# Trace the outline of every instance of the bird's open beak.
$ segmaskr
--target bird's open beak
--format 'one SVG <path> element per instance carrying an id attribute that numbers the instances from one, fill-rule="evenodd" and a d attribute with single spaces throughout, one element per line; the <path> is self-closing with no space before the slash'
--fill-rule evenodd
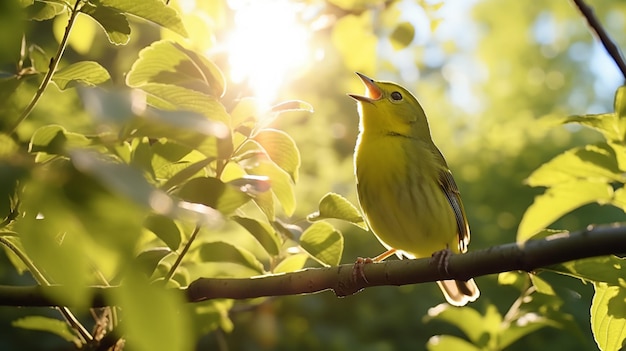
<path id="1" fill-rule="evenodd" d="M 382 97 L 382 92 L 380 88 L 379 88 L 374 80 L 358 72 L 356 73 L 365 85 L 366 89 L 366 96 L 359 95 L 355 94 L 348 94 L 349 96 L 358 101 L 371 103 L 378 100 Z"/>

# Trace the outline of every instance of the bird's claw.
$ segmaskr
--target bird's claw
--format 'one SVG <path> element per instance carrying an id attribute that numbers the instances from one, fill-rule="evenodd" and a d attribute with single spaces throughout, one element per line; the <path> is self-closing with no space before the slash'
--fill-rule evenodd
<path id="1" fill-rule="evenodd" d="M 431 263 L 436 263 L 438 268 L 440 272 L 444 272 L 449 275 L 448 267 L 449 259 L 452 254 L 451 250 L 447 247 L 445 249 L 438 251 L 434 252 L 431 257 Z"/>

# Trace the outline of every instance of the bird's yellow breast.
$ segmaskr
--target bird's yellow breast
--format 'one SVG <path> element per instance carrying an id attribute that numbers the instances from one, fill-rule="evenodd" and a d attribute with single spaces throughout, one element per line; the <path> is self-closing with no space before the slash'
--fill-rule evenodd
<path id="1" fill-rule="evenodd" d="M 403 251 L 416 257 L 426 257 L 437 251 L 448 247 L 454 251 L 458 251 L 457 236 L 457 228 L 453 211 L 440 186 L 438 178 L 440 168 L 429 146 L 417 140 L 401 136 L 369 135 L 365 133 L 360 135 L 355 155 L 355 168 L 359 201 L 371 229 L 385 246 Z"/>

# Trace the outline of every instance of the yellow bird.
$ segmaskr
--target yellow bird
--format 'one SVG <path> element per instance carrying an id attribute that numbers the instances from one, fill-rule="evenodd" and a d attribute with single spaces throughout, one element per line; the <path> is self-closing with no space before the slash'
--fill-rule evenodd
<path id="1" fill-rule="evenodd" d="M 354 161 L 359 202 L 370 228 L 387 250 L 372 261 L 380 261 L 394 254 L 411 258 L 429 257 L 436 253 L 461 253 L 466 252 L 470 237 L 469 228 L 458 188 L 443 156 L 432 140 L 426 115 L 416 98 L 406 89 L 396 83 L 377 81 L 357 72 L 366 88 L 366 96 L 348 94 L 357 101 L 360 118 L 359 136 L 356 144 Z M 477 299 L 481 293 L 472 278 L 468 281 L 445 280 L 437 282 L 447 300 L 451 305 L 462 306 Z"/>

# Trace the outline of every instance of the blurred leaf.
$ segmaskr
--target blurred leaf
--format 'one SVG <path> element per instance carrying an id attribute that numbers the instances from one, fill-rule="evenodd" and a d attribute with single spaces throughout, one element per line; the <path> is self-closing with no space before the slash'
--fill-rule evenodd
<path id="1" fill-rule="evenodd" d="M 293 182 L 288 174 L 274 163 L 267 160 L 260 160 L 251 166 L 246 167 L 246 172 L 252 175 L 263 176 L 269 177 L 271 186 L 272 193 L 276 196 L 284 211 L 287 216 L 291 216 L 295 210 L 296 202 Z"/>
<path id="2" fill-rule="evenodd" d="M 616 286 L 623 284 L 623 280 L 626 275 L 626 259 L 611 255 L 609 256 L 595 257 L 567 262 L 551 266 L 545 269 L 552 271 L 574 277 L 588 282 L 597 283 L 607 283 Z"/>
<path id="3" fill-rule="evenodd" d="M 161 215 L 150 215 L 144 222 L 145 227 L 151 231 L 165 243 L 168 247 L 174 251 L 178 250 L 181 242 L 181 232 L 172 219 Z"/>
<path id="4" fill-rule="evenodd" d="M 164 289 L 157 285 L 152 285 L 148 283 L 147 279 L 138 273 L 134 273 L 126 279 L 120 288 L 114 290 L 108 298 L 111 303 L 120 307 L 124 312 L 124 322 L 121 326 L 126 340 L 126 347 L 137 351 L 168 350 L 177 350 L 186 351 L 193 350 L 193 338 L 191 334 L 190 318 L 185 311 L 185 302 L 181 292 L 174 289 Z"/>
<path id="5" fill-rule="evenodd" d="M 450 335 L 438 335 L 430 338 L 427 343 L 426 347 L 428 351 L 446 351 L 450 350 L 461 351 L 477 351 L 482 350 L 469 342 L 463 339 Z"/>
<path id="6" fill-rule="evenodd" d="M 315 222 L 308 228 L 304 232 L 300 238 L 300 246 L 306 251 L 317 261 L 324 266 L 335 266 L 340 263 L 343 250 L 344 240 L 342 234 L 331 225 L 325 222 Z"/>
<path id="7" fill-rule="evenodd" d="M 566 182 L 579 182 L 584 179 L 595 182 L 608 182 L 612 181 L 625 182 L 626 179 L 618 167 L 615 152 L 607 143 L 599 143 L 569 150 L 557 156 L 551 160 L 545 163 L 531 174 L 527 181 L 530 186 L 559 186 Z"/>
<path id="8" fill-rule="evenodd" d="M 160 187 L 164 190 L 168 191 L 177 186 L 186 180 L 192 177 L 202 171 L 202 169 L 214 161 L 214 158 L 207 158 L 191 164 L 187 166 L 174 175 L 166 181 L 167 182 Z"/>
<path id="9" fill-rule="evenodd" d="M 40 73 L 44 73 L 48 71 L 50 64 L 50 58 L 45 52 L 42 48 L 36 45 L 31 45 L 28 50 L 28 55 L 32 66 L 36 71 Z"/>
<path id="10" fill-rule="evenodd" d="M 374 33 L 371 25 L 372 21 L 370 12 L 364 12 L 359 16 L 351 14 L 341 17 L 336 23 L 333 28 L 332 35 L 332 42 L 342 56 L 345 65 L 347 69 L 352 71 L 371 72 L 375 71 L 377 60 L 377 50 L 378 38 Z"/>
<path id="11" fill-rule="evenodd" d="M 155 23 L 174 32 L 179 34 L 184 37 L 188 36 L 180 17 L 174 9 L 166 5 L 165 2 L 158 0 L 144 0 L 140 1 L 130 0 L 98 0 L 94 2 L 99 6 L 105 6 Z"/>
<path id="12" fill-rule="evenodd" d="M 57 3 L 50 2 L 36 1 L 31 5 L 26 8 L 26 17 L 38 21 L 42 21 L 50 19 L 60 14 L 64 11 L 66 7 L 61 4 Z"/>
<path id="13" fill-rule="evenodd" d="M 626 339 L 626 300 L 626 289 L 622 279 L 622 285 L 615 286 L 602 283 L 594 283 L 595 293 L 592 302 L 591 311 L 591 325 L 595 341 L 601 350 L 622 350 Z"/>
<path id="14" fill-rule="evenodd" d="M 218 242 L 205 243 L 200 248 L 200 253 L 201 259 L 205 262 L 230 262 L 238 264 L 254 270 L 260 274 L 264 274 L 264 269 L 262 263 L 260 263 L 252 253 L 240 247 L 237 247 L 225 242 L 218 241 Z"/>
<path id="15" fill-rule="evenodd" d="M 527 240 L 536 232 L 549 225 L 562 216 L 567 213 L 586 204 L 596 202 L 600 204 L 610 203 L 613 196 L 612 188 L 607 183 L 596 183 L 584 181 L 577 181 L 556 185 L 550 188 L 543 194 L 536 197 L 533 204 L 528 208 L 523 217 L 518 228 L 517 239 L 518 242 L 523 242 Z"/>
<path id="16" fill-rule="evenodd" d="M 477 311 L 470 307 L 456 308 L 450 306 L 446 304 L 441 304 L 428 310 L 428 314 L 423 321 L 428 321 L 435 319 L 447 322 L 457 327 L 474 343 L 478 345 L 486 345 L 488 341 L 493 335 L 497 335 L 502 319 L 494 305 L 489 305 L 484 317 Z"/>
<path id="17" fill-rule="evenodd" d="M 312 221 L 317 221 L 331 218 L 344 220 L 366 230 L 367 230 L 367 226 L 358 209 L 345 198 L 338 194 L 334 193 L 327 193 L 321 200 L 319 204 L 319 211 L 307 216 L 307 220 Z"/>
<path id="18" fill-rule="evenodd" d="M 626 212 L 626 188 L 622 187 L 616 190 L 615 190 L 613 199 L 611 203 L 615 206 L 621 209 L 625 212 Z"/>
<path id="19" fill-rule="evenodd" d="M 238 131 L 246 136 L 249 136 L 250 132 L 254 127 L 259 118 L 263 113 L 262 102 L 255 98 L 249 97 L 245 97 L 238 100 L 236 104 L 230 112 L 233 127 L 237 128 Z M 245 126 L 247 131 L 245 133 L 240 127 Z"/>
<path id="20" fill-rule="evenodd" d="M 229 214 L 248 202 L 251 198 L 247 193 L 240 191 L 237 187 L 229 185 L 213 177 L 202 177 L 192 179 L 183 185 L 178 192 L 178 196 L 182 199 L 190 202 L 203 204 L 210 207 L 218 210 L 224 214 Z"/>
<path id="21" fill-rule="evenodd" d="M 69 342 L 71 342 L 78 346 L 81 342 L 77 338 L 67 322 L 57 319 L 41 316 L 27 316 L 11 322 L 11 326 L 25 329 L 49 332 L 58 336 Z"/>
<path id="22" fill-rule="evenodd" d="M 247 230 L 251 234 L 255 237 L 256 240 L 260 243 L 270 256 L 275 256 L 279 254 L 280 247 L 281 243 L 276 233 L 270 225 L 264 222 L 259 221 L 255 219 L 237 216 L 233 216 L 232 219 Z"/>
<path id="23" fill-rule="evenodd" d="M 394 29 L 390 37 L 391 42 L 392 46 L 395 50 L 400 50 L 405 48 L 409 46 L 413 40 L 415 35 L 415 29 L 413 25 L 409 22 L 400 22 Z"/>
<path id="24" fill-rule="evenodd" d="M 201 304 L 194 304 L 195 316 L 194 325 L 199 328 L 202 334 L 206 334 L 220 328 L 227 333 L 230 333 L 234 327 L 232 322 L 229 317 L 229 312 L 233 305 L 235 300 L 225 299 L 216 299 L 214 300 L 206 301 Z"/>
<path id="25" fill-rule="evenodd" d="M 602 133 L 608 142 L 623 142 L 626 137 L 626 87 L 622 86 L 617 89 L 614 101 L 614 112 L 610 113 L 578 116 L 578 115 L 568 117 L 563 121 L 566 123 L 577 123 L 597 130 Z"/>
<path id="26" fill-rule="evenodd" d="M 110 75 L 106 69 L 96 62 L 90 61 L 81 61 L 83 62 L 78 62 L 57 70 L 53 76 L 52 80 L 58 85 L 61 90 L 75 86 L 75 83 L 79 83 L 88 86 L 94 86 L 105 82 L 110 79 Z"/>
<path id="27" fill-rule="evenodd" d="M 106 6 L 98 5 L 100 6 L 95 6 L 90 3 L 86 3 L 80 10 L 94 19 L 104 30 L 110 43 L 117 45 L 122 45 L 127 44 L 130 38 L 131 30 L 128 20 L 124 14 L 117 10 Z"/>
<path id="28" fill-rule="evenodd" d="M 68 132 L 62 126 L 50 124 L 39 128 L 32 135 L 29 145 L 29 152 L 38 153 L 44 153 L 54 155 L 65 154 L 68 148 L 82 147 L 87 146 L 91 143 L 86 137 L 80 134 Z"/>
<path id="29" fill-rule="evenodd" d="M 622 143 L 613 142 L 609 142 L 608 144 L 614 151 L 616 156 L 617 164 L 618 168 L 623 171 L 626 171 L 626 146 Z"/>
<path id="30" fill-rule="evenodd" d="M 184 48 L 176 43 L 165 41 L 158 41 L 140 51 L 138 60 L 136 60 L 126 78 L 127 84 L 132 87 L 144 88 L 153 84 L 176 86 L 205 95 L 205 99 L 211 98 L 214 100 L 222 96 L 225 89 L 225 79 L 220 69 L 211 61 L 193 51 Z"/>
<path id="31" fill-rule="evenodd" d="M 298 253 L 300 254 L 291 255 L 280 261 L 273 270 L 272 273 L 278 274 L 279 273 L 284 273 L 293 272 L 299 270 L 303 268 L 309 255 L 304 253 Z"/>
<path id="32" fill-rule="evenodd" d="M 290 101 L 285 101 L 275 105 L 271 107 L 271 112 L 276 113 L 280 113 L 292 111 L 297 111 L 314 112 L 313 106 L 305 101 L 297 100 L 288 100 Z"/>
<path id="33" fill-rule="evenodd" d="M 172 253 L 172 249 L 165 247 L 158 247 L 145 250 L 139 253 L 135 259 L 136 263 L 133 265 L 141 271 L 145 272 L 148 277 L 151 276 L 154 271 L 160 262 L 168 255 Z"/>
<path id="34" fill-rule="evenodd" d="M 529 274 L 529 276 L 531 280 L 537 291 L 537 292 L 548 295 L 556 295 L 555 291 L 549 283 L 538 276 L 539 275 L 533 274 Z"/>
<path id="35" fill-rule="evenodd" d="M 260 144 L 267 153 L 272 161 L 282 169 L 289 174 L 293 182 L 297 182 L 298 172 L 300 165 L 300 154 L 294 140 L 286 133 L 282 131 L 273 129 L 263 129 L 256 134 L 253 139 Z"/>

